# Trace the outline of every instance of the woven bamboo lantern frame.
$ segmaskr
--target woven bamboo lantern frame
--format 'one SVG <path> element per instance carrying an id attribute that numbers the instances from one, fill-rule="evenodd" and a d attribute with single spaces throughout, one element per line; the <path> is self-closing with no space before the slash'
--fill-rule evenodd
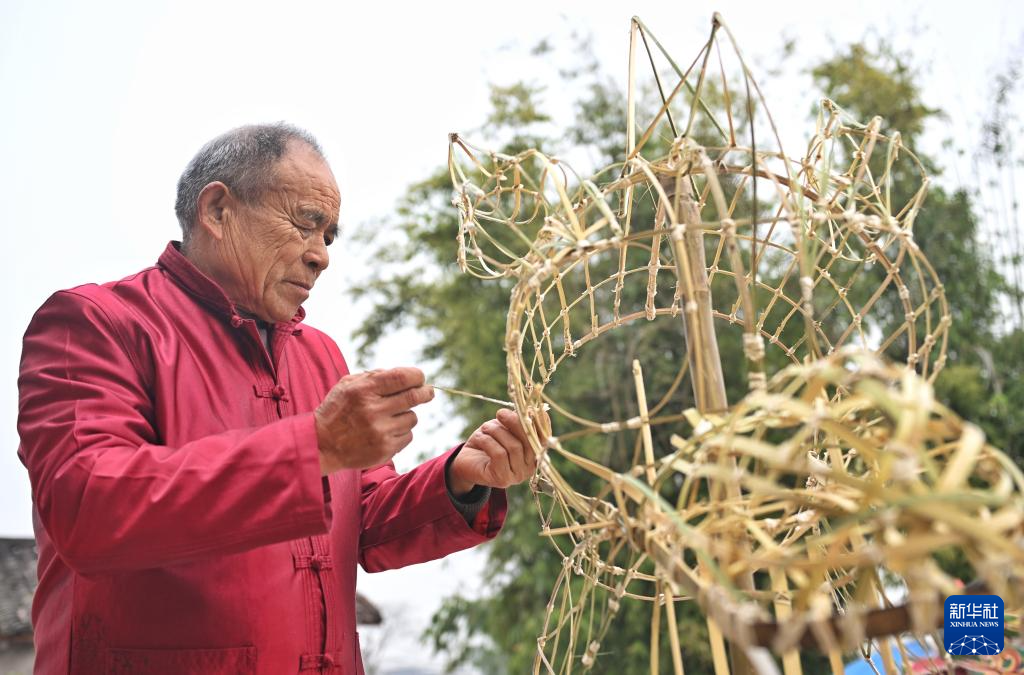
<path id="1" fill-rule="evenodd" d="M 509 393 L 541 462 L 533 487 L 543 529 L 564 557 L 538 641 L 535 673 L 570 673 L 593 668 L 624 601 L 651 602 L 651 673 L 659 673 L 665 643 L 676 675 L 683 673 L 686 649 L 677 630 L 677 603 L 696 602 L 704 614 L 716 673 L 773 672 L 800 673 L 799 649 L 816 649 L 828 654 L 834 672 L 841 673 L 843 651 L 878 649 L 891 673 L 903 634 L 929 635 L 941 624 L 941 598 L 958 590 L 933 555 L 953 547 L 963 553 L 979 575 L 975 587 L 1003 595 L 1008 607 L 1019 607 L 1024 567 L 1024 475 L 980 433 L 934 400 L 930 384 L 944 364 L 950 315 L 940 280 L 914 240 L 913 226 L 929 185 L 923 166 L 895 133 L 882 134 L 880 117 L 862 126 L 826 99 L 806 153 L 798 160 L 785 155 L 763 98 L 722 18 L 715 14 L 709 38 L 688 69 L 679 68 L 639 18 L 631 22 L 626 159 L 589 179 L 580 177 L 564 162 L 532 149 L 514 156 L 482 151 L 453 134 L 449 160 L 460 221 L 458 262 L 470 275 L 513 280 L 506 335 Z M 552 393 L 560 372 L 604 336 L 667 321 L 686 347 L 680 363 L 630 363 L 636 415 L 586 419 Z M 614 471 L 584 449 L 589 438 L 618 436 L 635 451 L 630 469 Z M 640 49 L 651 64 L 658 111 L 643 125 L 638 119 Z M 676 372 L 665 393 L 648 400 L 644 368 Z M 742 368 L 749 393 L 739 401 L 727 401 L 724 372 Z M 570 466 L 598 477 L 603 489 L 586 495 L 568 477 Z M 896 176 L 919 176 L 919 190 L 900 202 L 892 187 Z M 739 343 L 744 363 L 722 364 L 722 340 Z M 730 85 L 722 42 L 741 73 L 740 87 Z M 693 391 L 691 407 L 673 408 L 673 396 L 687 386 Z M 670 79 L 654 68 L 656 54 L 670 65 Z M 551 410 L 552 428 L 545 428 L 541 409 Z"/>

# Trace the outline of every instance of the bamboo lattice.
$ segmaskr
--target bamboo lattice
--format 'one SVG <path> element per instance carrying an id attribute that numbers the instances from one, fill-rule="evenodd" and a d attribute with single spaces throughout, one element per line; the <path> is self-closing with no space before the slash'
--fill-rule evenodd
<path id="1" fill-rule="evenodd" d="M 727 28 L 716 14 L 709 39 L 687 69 L 680 68 L 638 18 L 631 25 L 626 159 L 586 179 L 536 149 L 513 155 L 482 151 L 453 134 L 449 161 L 460 220 L 458 259 L 463 270 L 480 277 L 512 280 L 506 344 L 510 396 L 542 461 L 533 484 L 543 530 L 564 557 L 538 641 L 535 673 L 571 673 L 594 667 L 624 602 L 651 602 L 651 673 L 660 673 L 663 652 L 677 675 L 683 673 L 687 645 L 677 629 L 679 603 L 696 602 L 706 619 L 715 672 L 773 672 L 800 673 L 799 649 L 812 648 L 828 654 L 834 672 L 842 672 L 842 652 L 878 650 L 891 673 L 901 634 L 930 635 L 940 624 L 942 598 L 957 591 L 957 583 L 935 561 L 937 551 L 960 550 L 977 573 L 977 587 L 1003 595 L 1008 607 L 1019 607 L 1024 567 L 1024 476 L 983 434 L 935 401 L 930 384 L 944 364 L 950 314 L 941 283 L 912 236 L 927 188 L 925 169 L 896 133 L 883 134 L 880 117 L 862 126 L 829 100 L 823 102 L 813 137 L 801 159 L 787 157 L 759 90 Z M 598 340 L 656 329 L 683 347 L 662 359 L 629 359 L 613 385 L 630 390 L 630 406 L 608 403 L 605 417 L 588 418 L 559 396 L 559 379 L 583 367 Z M 651 66 L 655 112 L 641 124 L 640 61 Z M 595 438 L 628 448 L 630 460 L 623 469 L 609 466 Z M 726 383 L 741 373 L 746 395 L 730 403 Z M 587 494 L 574 479 L 584 471 L 603 487 Z M 551 411 L 552 427 L 536 432 L 543 408 Z M 667 374 L 656 395 L 648 395 L 653 374 Z M 917 190 L 900 189 L 915 176 Z M 738 87 L 726 74 L 739 71 Z"/>

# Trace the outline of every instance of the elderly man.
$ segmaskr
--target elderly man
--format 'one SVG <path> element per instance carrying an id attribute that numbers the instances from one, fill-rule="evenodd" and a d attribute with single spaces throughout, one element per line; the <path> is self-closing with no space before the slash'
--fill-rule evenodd
<path id="1" fill-rule="evenodd" d="M 522 426 L 509 410 L 479 427 L 465 443 L 405 474 L 397 475 L 390 458 L 410 443 L 417 415 L 411 410 L 434 395 L 417 368 L 395 368 L 351 375 L 333 340 L 303 323 L 302 305 L 328 262 L 328 247 L 337 235 L 339 189 L 316 141 L 304 131 L 279 124 L 238 128 L 208 143 L 189 164 L 179 183 L 176 210 L 185 236 L 167 246 L 156 265 L 119 281 L 57 292 L 39 309 L 26 332 L 20 378 L 19 453 L 32 478 L 40 581 L 33 609 L 38 674 L 211 674 L 362 673 L 354 613 L 356 562 L 372 573 L 433 559 L 493 538 L 506 513 L 503 487 L 523 481 L 536 467 Z"/>

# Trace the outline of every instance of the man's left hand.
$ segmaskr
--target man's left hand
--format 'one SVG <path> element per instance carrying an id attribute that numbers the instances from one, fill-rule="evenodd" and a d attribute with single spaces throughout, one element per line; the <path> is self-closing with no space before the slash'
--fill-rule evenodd
<path id="1" fill-rule="evenodd" d="M 448 481 L 449 490 L 457 497 L 466 496 L 477 484 L 499 489 L 523 482 L 531 476 L 536 469 L 537 460 L 517 414 L 511 410 L 504 409 L 498 411 L 496 418 L 481 425 L 469 438 L 449 466 Z M 550 422 L 545 414 L 539 425 L 550 430 Z"/>

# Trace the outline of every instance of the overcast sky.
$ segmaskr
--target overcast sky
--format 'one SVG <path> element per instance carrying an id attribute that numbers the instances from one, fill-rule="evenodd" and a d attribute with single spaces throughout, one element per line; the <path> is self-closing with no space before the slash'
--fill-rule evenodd
<path id="1" fill-rule="evenodd" d="M 16 457 L 17 370 L 22 334 L 34 310 L 54 289 L 120 278 L 154 262 L 167 241 L 179 233 L 172 209 L 176 179 L 193 153 L 210 137 L 239 124 L 283 119 L 310 129 L 324 145 L 342 189 L 342 223 L 348 230 L 388 214 L 405 187 L 445 161 L 448 132 L 479 128 L 488 110 L 488 84 L 544 78 L 543 65 L 527 56 L 530 47 L 546 35 L 564 36 L 573 27 L 590 34 L 602 66 L 624 84 L 630 15 L 639 14 L 677 58 L 691 58 L 707 31 L 712 10 L 723 12 L 756 72 L 768 69 L 783 37 L 796 39 L 795 63 L 810 63 L 873 31 L 893 38 L 925 71 L 925 101 L 946 110 L 950 118 L 927 138 L 936 151 L 946 135 L 969 140 L 985 111 L 992 73 L 1024 45 L 1024 10 L 1014 1 L 809 3 L 805 2 L 522 2 L 520 11 L 510 14 L 511 3 L 231 2 L 150 0 L 123 3 L 4 0 L 0 5 L 0 146 L 4 244 L 0 249 L 6 329 L 0 335 L 0 536 L 31 536 L 30 499 L 27 477 Z M 365 308 L 353 307 L 345 293 L 366 267 L 349 256 L 344 236 L 332 249 L 332 263 L 307 306 L 309 322 L 331 333 L 344 349 Z M 801 78 L 776 80 L 765 94 L 798 152 L 810 132 L 806 116 L 819 95 Z M 440 566 L 366 583 L 379 596 L 414 593 L 424 584 L 472 575 L 481 563 L 468 557 L 457 573 Z M 452 439 L 443 400 L 421 414 L 430 432 L 423 447 L 440 449 Z M 401 335 L 366 366 L 406 364 L 417 343 L 414 335 Z M 416 602 L 409 619 L 415 633 L 434 605 Z M 967 167 L 949 159 L 947 179 L 962 179 Z M 546 94 L 554 108 L 559 105 L 557 89 Z"/>

